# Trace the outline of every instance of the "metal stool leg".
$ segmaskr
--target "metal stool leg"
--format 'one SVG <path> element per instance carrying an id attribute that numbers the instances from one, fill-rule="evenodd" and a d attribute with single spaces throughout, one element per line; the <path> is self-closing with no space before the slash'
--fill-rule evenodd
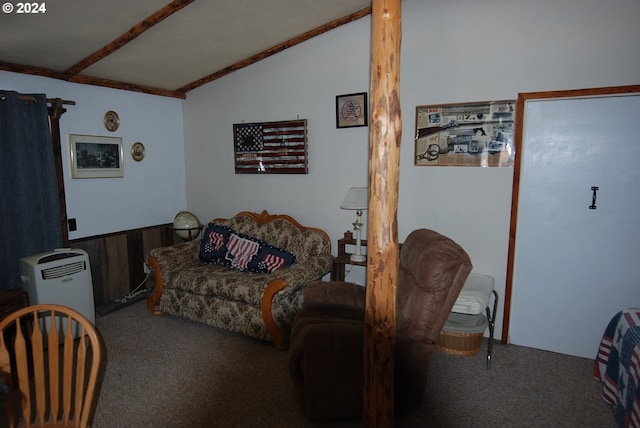
<path id="1" fill-rule="evenodd" d="M 488 323 L 489 330 L 490 334 L 488 343 L 487 356 L 487 370 L 491 369 L 491 365 L 493 342 L 494 337 L 495 317 L 497 309 L 498 298 L 498 294 L 494 289 L 492 292 L 494 296 L 493 312 L 490 309 L 488 305 L 486 308 L 486 312 Z"/>

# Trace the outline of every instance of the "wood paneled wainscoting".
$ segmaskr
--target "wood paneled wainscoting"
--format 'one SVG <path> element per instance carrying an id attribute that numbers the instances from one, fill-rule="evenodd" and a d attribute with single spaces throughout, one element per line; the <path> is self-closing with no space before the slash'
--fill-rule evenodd
<path id="1" fill-rule="evenodd" d="M 69 241 L 69 247 L 81 249 L 89 253 L 93 284 L 95 305 L 97 307 L 111 302 L 127 295 L 145 280 L 144 263 L 148 252 L 154 248 L 171 245 L 174 243 L 174 235 L 171 229 L 172 224 L 165 224 L 154 226 L 102 235 L 83 238 Z M 155 286 L 151 275 L 147 282 L 142 288 L 147 288 Z"/>

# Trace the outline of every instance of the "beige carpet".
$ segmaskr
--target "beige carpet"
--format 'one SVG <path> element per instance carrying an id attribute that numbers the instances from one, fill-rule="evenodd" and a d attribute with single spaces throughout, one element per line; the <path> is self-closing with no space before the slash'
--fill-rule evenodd
<path id="1" fill-rule="evenodd" d="M 287 354 L 259 341 L 171 316 L 154 317 L 147 310 L 144 301 L 97 318 L 96 322 L 107 347 L 107 361 L 93 424 L 94 428 L 261 427 L 360 427 L 360 421 L 309 422 L 305 420 L 293 399 L 287 368 Z M 612 409 L 600 400 L 600 384 L 592 377 L 593 361 L 510 345 L 495 344 L 492 370 L 485 370 L 485 348 L 475 357 L 460 357 L 434 352 L 425 402 L 422 410 L 396 422 L 396 427 L 615 427 Z"/>

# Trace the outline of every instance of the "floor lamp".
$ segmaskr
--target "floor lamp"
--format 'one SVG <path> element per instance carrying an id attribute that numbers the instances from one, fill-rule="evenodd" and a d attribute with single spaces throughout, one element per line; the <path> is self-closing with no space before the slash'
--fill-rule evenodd
<path id="1" fill-rule="evenodd" d="M 351 187 L 349 190 L 345 198 L 340 207 L 341 209 L 352 210 L 356 210 L 357 219 L 353 224 L 356 235 L 356 252 L 350 256 L 350 260 L 356 262 L 362 262 L 366 261 L 366 256 L 361 251 L 361 230 L 363 225 L 362 220 L 362 211 L 368 209 L 368 187 Z"/>

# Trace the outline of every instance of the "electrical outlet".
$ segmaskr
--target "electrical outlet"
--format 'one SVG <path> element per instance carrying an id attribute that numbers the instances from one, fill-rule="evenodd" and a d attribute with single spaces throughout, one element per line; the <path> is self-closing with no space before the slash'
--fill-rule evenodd
<path id="1" fill-rule="evenodd" d="M 145 274 L 147 274 L 151 272 L 151 268 L 149 266 L 146 262 L 143 262 L 143 270 Z"/>

